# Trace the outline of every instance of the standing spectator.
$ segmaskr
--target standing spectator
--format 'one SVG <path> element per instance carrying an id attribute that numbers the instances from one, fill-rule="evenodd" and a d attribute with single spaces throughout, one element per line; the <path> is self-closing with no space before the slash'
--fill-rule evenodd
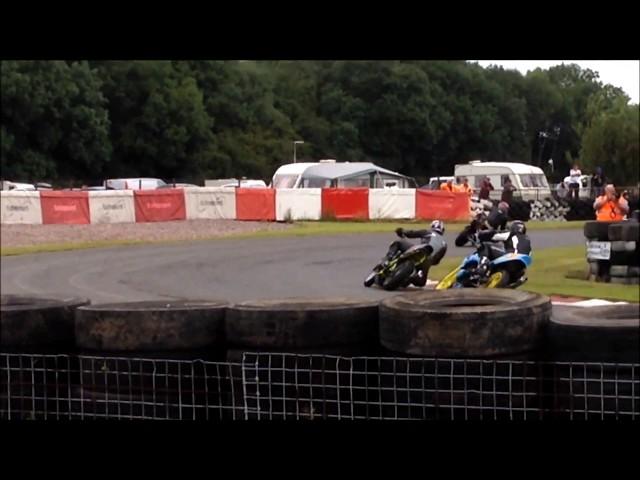
<path id="1" fill-rule="evenodd" d="M 578 201 L 579 197 L 580 179 L 582 174 L 580 168 L 579 170 L 578 164 L 574 164 L 573 168 L 569 171 L 569 199 L 573 198 Z"/>
<path id="2" fill-rule="evenodd" d="M 450 179 L 449 179 L 446 181 L 447 182 L 440 185 L 440 190 L 448 191 L 450 192 L 454 192 L 455 190 L 453 185 L 453 181 Z"/>
<path id="3" fill-rule="evenodd" d="M 473 193 L 473 188 L 469 185 L 467 176 L 466 178 L 464 176 L 462 185 L 459 186 L 459 191 L 463 192 L 468 194 L 469 197 L 471 197 Z"/>
<path id="4" fill-rule="evenodd" d="M 509 177 L 507 177 L 504 181 L 503 186 L 503 190 L 502 194 L 501 201 L 505 202 L 509 204 L 513 201 L 513 193 L 516 189 L 516 188 L 512 183 Z"/>
<path id="5" fill-rule="evenodd" d="M 597 221 L 619 221 L 623 220 L 629 209 L 627 201 L 624 196 L 621 196 L 617 193 L 613 184 L 607 184 L 604 190 L 604 194 L 596 199 L 593 206 L 596 213 Z"/>
<path id="6" fill-rule="evenodd" d="M 591 189 L 592 189 L 591 193 L 592 197 L 600 197 L 603 193 L 603 188 L 605 184 L 606 180 L 602 172 L 601 167 L 597 167 L 595 172 L 592 176 L 591 181 Z"/>
<path id="7" fill-rule="evenodd" d="M 486 176 L 482 181 L 479 195 L 479 199 L 482 200 L 488 200 L 490 196 L 490 191 L 494 190 L 494 188 L 488 176 Z"/>
<path id="8" fill-rule="evenodd" d="M 563 181 L 557 185 L 556 190 L 556 195 L 558 199 L 564 199 L 566 198 L 568 193 L 565 182 Z"/>

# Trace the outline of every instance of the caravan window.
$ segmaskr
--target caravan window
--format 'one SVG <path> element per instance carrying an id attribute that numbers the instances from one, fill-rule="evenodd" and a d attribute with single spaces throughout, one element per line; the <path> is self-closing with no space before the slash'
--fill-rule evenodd
<path id="1" fill-rule="evenodd" d="M 293 188 L 299 176 L 300 175 L 276 175 L 273 179 L 273 188 Z"/>
<path id="2" fill-rule="evenodd" d="M 370 178 L 368 174 L 363 176 L 359 176 L 343 179 L 339 179 L 339 186 L 344 188 L 357 187 L 366 187 L 366 188 L 370 187 Z"/>
<path id="3" fill-rule="evenodd" d="M 331 186 L 331 179 L 315 178 L 307 178 L 302 180 L 302 188 L 327 188 Z"/>

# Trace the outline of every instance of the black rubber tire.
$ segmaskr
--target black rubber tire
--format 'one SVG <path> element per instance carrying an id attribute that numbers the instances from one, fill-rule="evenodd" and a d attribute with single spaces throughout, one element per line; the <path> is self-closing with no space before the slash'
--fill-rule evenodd
<path id="1" fill-rule="evenodd" d="M 608 234 L 609 228 L 612 224 L 611 222 L 591 221 L 587 221 L 584 225 L 584 236 L 588 239 L 592 240 L 605 241 L 609 240 Z"/>
<path id="2" fill-rule="evenodd" d="M 347 345 L 378 345 L 378 305 L 376 301 L 344 298 L 318 298 L 312 299 L 292 298 L 276 300 L 246 301 L 229 307 L 226 317 L 226 327 L 227 341 L 232 348 L 241 347 L 270 348 L 308 348 Z"/>
<path id="3" fill-rule="evenodd" d="M 74 313 L 76 308 L 90 304 L 90 300 L 76 297 L 66 298 L 47 298 L 16 295 L 1 295 L 0 300 L 0 350 L 5 351 L 17 351 L 21 353 L 63 353 L 73 351 L 74 341 Z"/>
<path id="4" fill-rule="evenodd" d="M 624 252 L 612 251 L 610 258 L 610 265 L 638 265 L 638 255 L 635 251 L 631 252 L 626 251 Z"/>
<path id="5" fill-rule="evenodd" d="M 408 278 L 412 274 L 414 270 L 414 266 L 412 262 L 407 260 L 399 264 L 390 276 L 386 277 L 382 285 L 383 289 L 388 291 L 392 291 L 400 287 Z"/>
<path id="6" fill-rule="evenodd" d="M 554 305 L 552 314 L 547 331 L 547 342 L 551 358 L 560 361 L 588 361 L 630 363 L 638 363 L 640 359 L 640 320 L 637 303 L 586 308 Z"/>
<path id="7" fill-rule="evenodd" d="M 611 241 L 611 252 L 632 252 L 636 251 L 637 245 L 637 241 Z"/>
<path id="8" fill-rule="evenodd" d="M 613 241 L 638 242 L 640 239 L 640 225 L 639 223 L 627 221 L 628 222 L 618 222 L 610 224 L 608 232 L 609 240 Z"/>
<path id="9" fill-rule="evenodd" d="M 169 352 L 192 351 L 220 347 L 224 342 L 224 320 L 227 303 L 214 301 L 156 301 L 94 305 L 77 309 L 75 326 L 76 344 L 79 349 L 102 352 Z"/>
<path id="10" fill-rule="evenodd" d="M 380 341 L 385 348 L 398 352 L 422 356 L 487 357 L 517 353 L 538 349 L 543 339 L 544 328 L 551 314 L 551 303 L 548 297 L 530 292 L 502 289 L 454 289 L 452 290 L 428 291 L 397 296 L 386 299 L 380 304 Z"/>
<path id="11" fill-rule="evenodd" d="M 613 277 L 626 277 L 630 276 L 629 273 L 629 266 L 625 265 L 611 265 L 609 272 L 609 274 Z"/>

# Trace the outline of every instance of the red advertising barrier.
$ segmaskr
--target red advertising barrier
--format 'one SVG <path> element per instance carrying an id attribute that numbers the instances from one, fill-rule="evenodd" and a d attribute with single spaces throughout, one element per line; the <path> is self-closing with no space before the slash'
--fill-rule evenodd
<path id="1" fill-rule="evenodd" d="M 183 189 L 176 189 L 146 190 L 134 190 L 135 218 L 135 222 L 152 222 L 182 220 L 186 220 L 186 213 L 185 198 Z"/>
<path id="2" fill-rule="evenodd" d="M 333 218 L 341 220 L 356 219 L 369 219 L 369 188 L 322 188 L 322 218 Z"/>
<path id="3" fill-rule="evenodd" d="M 275 221 L 276 217 L 275 198 L 276 189 L 266 188 L 236 188 L 236 220 L 243 220 L 268 221 Z"/>
<path id="4" fill-rule="evenodd" d="M 88 192 L 84 191 L 39 191 L 42 211 L 43 224 L 90 224 L 90 212 L 89 207 Z"/>
<path id="5" fill-rule="evenodd" d="M 452 221 L 458 220 L 465 221 L 469 219 L 469 197 L 467 193 L 459 192 L 450 192 L 418 189 L 416 192 L 416 219 L 436 219 Z"/>

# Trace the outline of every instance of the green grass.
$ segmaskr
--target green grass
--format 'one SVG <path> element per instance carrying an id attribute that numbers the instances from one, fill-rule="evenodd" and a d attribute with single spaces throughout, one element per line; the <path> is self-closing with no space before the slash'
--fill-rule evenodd
<path id="1" fill-rule="evenodd" d="M 308 221 L 296 222 L 289 229 L 276 231 L 263 231 L 235 234 L 222 237 L 218 236 L 196 240 L 162 240 L 153 242 L 141 240 L 110 240 L 45 244 L 26 246 L 0 248 L 0 256 L 10 256 L 39 253 L 100 248 L 155 244 L 160 245 L 169 245 L 190 242 L 246 238 L 263 238 L 297 236 L 353 234 L 388 233 L 399 227 L 414 229 L 425 228 L 429 221 L 413 220 L 411 221 Z M 543 222 L 529 223 L 529 229 L 533 231 L 538 230 L 579 229 L 583 228 L 584 221 L 575 222 Z M 467 222 L 446 222 L 446 229 L 451 232 L 460 232 Z"/>
<path id="2" fill-rule="evenodd" d="M 569 272 L 582 271 L 586 277 L 587 264 L 585 258 L 585 246 L 570 246 L 533 251 L 533 263 L 527 274 L 529 281 L 520 289 L 549 295 L 552 294 L 581 297 L 634 302 L 640 302 L 640 287 L 636 285 L 623 285 L 600 283 L 565 277 Z M 462 258 L 444 258 L 441 264 L 431 269 L 429 276 L 433 280 L 439 280 L 460 263 Z"/>

